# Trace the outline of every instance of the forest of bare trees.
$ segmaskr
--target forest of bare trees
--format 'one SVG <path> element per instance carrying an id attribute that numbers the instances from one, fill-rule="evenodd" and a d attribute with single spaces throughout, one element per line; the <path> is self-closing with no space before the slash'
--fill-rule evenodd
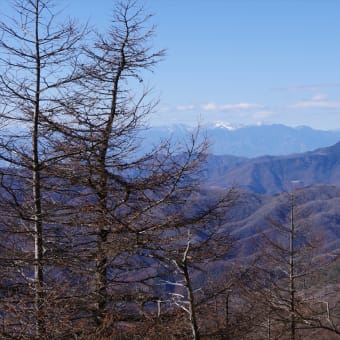
<path id="1" fill-rule="evenodd" d="M 284 209 L 282 221 L 272 220 L 273 226 L 286 235 L 287 239 L 264 235 L 262 247 L 267 250 L 245 262 L 236 258 L 237 240 L 221 228 L 241 199 L 237 189 L 206 189 L 200 179 L 209 144 L 193 133 L 180 143 L 165 140 L 146 154 L 141 152 L 138 130 L 145 128 L 146 119 L 158 104 L 142 80 L 165 56 L 165 51 L 152 47 L 154 28 L 151 17 L 137 0 L 113 1 L 111 23 L 105 34 L 98 33 L 93 28 L 65 18 L 54 0 L 15 0 L 13 17 L 2 16 L 0 26 L 0 162 L 0 233 L 1 284 L 0 289 L 0 337 L 4 339 L 157 339 L 161 338 L 206 339 L 298 339 L 314 332 L 336 339 L 340 333 L 338 300 L 312 300 L 314 283 L 311 277 L 322 261 L 303 262 L 310 270 L 306 271 L 300 262 L 300 255 L 312 261 L 307 252 L 314 247 L 294 232 L 301 221 L 293 212 L 298 203 L 287 200 L 290 209 Z"/>

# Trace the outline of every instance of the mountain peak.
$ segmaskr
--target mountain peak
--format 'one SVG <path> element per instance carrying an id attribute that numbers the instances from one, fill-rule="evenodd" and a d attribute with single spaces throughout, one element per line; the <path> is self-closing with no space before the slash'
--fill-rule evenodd
<path id="1" fill-rule="evenodd" d="M 317 130 L 306 127 L 291 127 L 280 124 L 251 126 L 238 126 L 225 121 L 217 121 L 211 124 L 202 125 L 201 130 L 203 139 L 206 136 L 211 144 L 210 153 L 217 155 L 231 155 L 251 158 L 266 155 L 286 155 L 310 151 L 329 146 L 334 144 L 340 141 L 340 131 L 331 131 Z M 151 127 L 145 131 L 141 131 L 141 136 L 144 140 L 143 150 L 148 151 L 148 147 L 158 144 L 161 139 L 170 137 L 174 140 L 182 142 L 184 137 L 192 132 L 195 128 L 187 125 L 178 125 Z"/>
<path id="2" fill-rule="evenodd" d="M 237 129 L 238 127 L 234 125 L 231 124 L 231 123 L 223 121 L 218 121 L 216 122 L 212 125 L 210 126 L 213 128 L 218 128 L 225 129 L 231 131 L 233 131 Z M 209 126 L 208 127 L 209 129 Z"/>

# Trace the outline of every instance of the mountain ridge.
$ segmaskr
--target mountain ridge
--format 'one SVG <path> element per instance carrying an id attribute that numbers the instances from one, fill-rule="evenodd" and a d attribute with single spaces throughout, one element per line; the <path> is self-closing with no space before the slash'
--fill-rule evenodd
<path id="1" fill-rule="evenodd" d="M 238 253 L 243 253 L 243 256 L 249 256 L 255 251 L 254 246 L 263 233 L 273 228 L 271 221 L 275 220 L 279 222 L 283 205 L 289 208 L 289 196 L 285 193 L 281 193 L 275 196 L 265 195 L 247 192 L 241 192 L 238 204 L 232 210 L 228 215 L 229 220 L 224 223 L 223 230 L 238 240 Z M 320 245 L 319 253 L 331 253 L 340 249 L 340 231 L 339 227 L 340 219 L 338 208 L 340 201 L 340 187 L 332 185 L 314 185 L 307 187 L 298 189 L 294 192 L 297 223 L 300 227 L 307 227 L 308 232 L 317 235 L 322 236 L 322 245 Z"/>
<path id="2" fill-rule="evenodd" d="M 208 125 L 200 127 L 199 139 L 201 140 L 206 137 L 210 144 L 210 148 L 209 152 L 215 155 L 229 155 L 252 158 L 264 155 L 286 155 L 310 151 L 322 147 L 326 147 L 334 144 L 340 140 L 340 130 L 317 130 L 305 126 L 291 127 L 280 124 L 252 126 L 235 126 L 224 123 L 218 123 L 213 125 Z M 189 135 L 196 130 L 192 127 L 181 124 L 177 125 L 153 127 L 140 131 L 140 136 L 143 141 L 141 148 L 146 151 L 150 150 L 152 145 L 158 145 L 160 140 L 170 138 L 174 141 L 180 143 Z"/>
<path id="3" fill-rule="evenodd" d="M 214 186 L 226 188 L 235 185 L 239 187 L 256 193 L 265 194 L 275 194 L 285 191 L 289 191 L 297 187 L 303 187 L 322 184 L 340 186 L 340 142 L 329 147 L 325 147 L 303 153 L 295 153 L 290 155 L 280 156 L 263 156 L 251 159 L 238 157 L 210 155 L 204 168 L 204 182 L 209 186 Z"/>

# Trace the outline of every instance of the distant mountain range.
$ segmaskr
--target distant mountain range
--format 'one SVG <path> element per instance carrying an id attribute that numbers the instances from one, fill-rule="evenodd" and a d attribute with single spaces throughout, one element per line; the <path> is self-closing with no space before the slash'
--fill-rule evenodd
<path id="1" fill-rule="evenodd" d="M 266 155 L 286 155 L 294 153 L 299 153 L 313 150 L 317 148 L 329 146 L 340 141 L 340 130 L 330 131 L 317 130 L 307 127 L 298 127 L 294 128 L 283 125 L 268 125 L 235 127 L 224 124 L 218 123 L 213 125 L 202 127 L 200 137 L 206 136 L 211 145 L 210 152 L 215 155 L 232 155 L 246 157 L 254 157 Z M 175 141 L 181 141 L 192 132 L 192 128 L 184 125 L 172 125 L 174 126 L 156 127 L 152 127 L 146 131 L 141 131 L 140 136 L 145 140 L 142 144 L 143 149 L 149 150 L 152 145 L 157 145 L 161 139 L 165 139 L 170 137 Z"/>
<path id="2" fill-rule="evenodd" d="M 209 156 L 207 164 L 205 164 L 203 173 L 205 185 L 213 187 L 226 188 L 235 185 L 252 192 L 263 194 L 274 194 L 286 191 L 290 191 L 295 188 L 321 184 L 334 185 L 340 186 L 340 142 L 332 146 L 303 153 L 284 156 L 264 156 L 251 159 L 232 156 L 217 156 L 213 155 Z"/>
<path id="3" fill-rule="evenodd" d="M 234 262 L 234 255 L 239 260 L 252 258 L 258 252 L 263 234 L 275 232 L 270 220 L 280 222 L 283 216 L 289 216 L 289 192 L 294 191 L 296 198 L 297 225 L 305 225 L 311 234 L 320 236 L 322 241 L 315 254 L 321 258 L 332 257 L 334 253 L 339 253 L 340 245 L 340 131 L 321 131 L 305 127 L 293 128 L 281 125 L 259 126 L 236 128 L 221 125 L 207 127 L 202 130 L 202 135 L 206 134 L 213 143 L 207 162 L 202 165 L 201 180 L 203 190 L 207 199 L 213 197 L 222 190 L 226 192 L 233 185 L 238 188 L 239 198 L 231 209 L 227 210 L 225 220 L 222 224 L 222 230 L 232 236 L 236 241 L 234 253 L 229 256 Z M 145 136 L 149 146 L 169 137 L 178 142 L 192 132 L 188 127 L 181 125 L 171 127 L 151 128 Z"/>

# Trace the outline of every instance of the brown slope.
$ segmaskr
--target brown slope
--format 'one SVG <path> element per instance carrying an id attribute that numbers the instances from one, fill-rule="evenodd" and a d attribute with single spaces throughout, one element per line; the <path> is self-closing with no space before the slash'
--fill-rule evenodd
<path id="1" fill-rule="evenodd" d="M 271 220 L 282 222 L 289 212 L 289 196 L 285 193 L 274 196 L 269 196 L 250 193 L 242 193 L 239 204 L 235 206 L 229 215 L 229 221 L 224 224 L 224 230 L 229 233 L 236 239 L 238 243 L 236 251 L 238 255 L 245 256 L 251 256 L 256 250 L 256 246 L 263 233 L 267 232 L 273 228 Z M 318 185 L 305 188 L 298 189 L 295 194 L 296 209 L 299 217 L 296 223 L 313 236 L 318 236 L 322 241 L 318 253 L 323 254 L 330 253 L 340 249 L 340 187 L 325 185 Z"/>

